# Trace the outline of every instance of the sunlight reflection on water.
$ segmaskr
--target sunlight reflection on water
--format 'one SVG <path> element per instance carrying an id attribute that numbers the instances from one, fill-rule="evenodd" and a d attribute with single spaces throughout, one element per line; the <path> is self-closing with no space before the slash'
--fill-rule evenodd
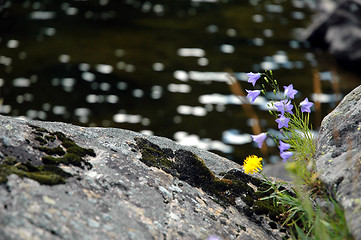
<path id="1" fill-rule="evenodd" d="M 245 99 L 232 95 L 228 89 L 229 70 L 233 68 L 235 77 L 247 89 L 251 89 L 246 72 L 268 69 L 277 70 L 278 79 L 284 78 L 288 85 L 291 81 L 303 95 L 324 104 L 327 110 L 342 98 L 343 93 L 313 93 L 311 68 L 317 68 L 319 63 L 316 54 L 307 49 L 294 36 L 301 32 L 309 16 L 303 2 L 294 0 L 288 5 L 277 1 L 261 2 L 257 0 L 235 3 L 227 1 L 207 0 L 173 1 L 167 3 L 131 0 L 121 1 L 99 0 L 96 6 L 89 5 L 87 1 L 77 1 L 70 3 L 61 1 L 52 3 L 27 1 L 7 4 L 12 11 L 9 21 L 4 21 L 5 26 L 14 30 L 0 37 L 0 85 L 4 102 L 0 107 L 1 114 L 25 117 L 31 119 L 62 121 L 91 126 L 108 126 L 126 128 L 150 135 L 159 135 L 171 138 L 180 143 L 218 152 L 234 159 L 240 159 L 251 150 L 258 151 L 250 139 L 252 120 L 245 118 L 241 107 Z M 267 93 L 265 97 L 260 95 L 252 105 L 260 116 L 263 130 L 274 128 L 274 120 L 263 115 L 270 109 L 271 94 Z M 326 86 L 334 81 L 334 73 L 329 69 L 321 69 L 320 79 Z M 28 28 L 24 29 L 15 24 L 12 17 Z M 262 88 L 257 84 L 256 89 Z"/>

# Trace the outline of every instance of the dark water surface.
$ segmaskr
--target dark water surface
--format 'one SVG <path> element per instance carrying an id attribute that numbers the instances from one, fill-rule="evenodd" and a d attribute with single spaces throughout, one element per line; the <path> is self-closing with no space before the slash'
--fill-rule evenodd
<path id="1" fill-rule="evenodd" d="M 351 76 L 337 71 L 331 58 L 323 53 L 306 48 L 297 38 L 311 21 L 311 15 L 301 0 L 246 1 L 208 0 L 188 1 L 184 0 L 152 1 L 121 0 L 77 1 L 6 1 L 1 9 L 0 30 L 0 82 L 3 104 L 0 108 L 0 114 L 35 119 L 66 122 L 86 126 L 118 127 L 171 138 L 183 144 L 192 145 L 212 151 L 239 162 L 249 154 L 259 154 L 259 150 L 251 141 L 251 123 L 242 109 L 240 101 L 230 93 L 225 70 L 231 69 L 245 89 L 252 89 L 244 73 L 272 69 L 281 85 L 293 84 L 299 92 L 297 101 L 318 96 L 322 104 L 322 111 L 311 116 L 317 129 L 316 114 L 323 117 L 335 106 L 336 102 L 332 81 L 338 80 L 341 96 L 349 92 L 357 83 Z M 267 112 L 267 98 L 260 98 L 254 105 L 264 131 L 277 127 L 275 121 Z M 314 95 L 312 76 L 314 71 L 320 72 L 323 94 Z M 278 154 L 274 148 L 273 155 Z"/>

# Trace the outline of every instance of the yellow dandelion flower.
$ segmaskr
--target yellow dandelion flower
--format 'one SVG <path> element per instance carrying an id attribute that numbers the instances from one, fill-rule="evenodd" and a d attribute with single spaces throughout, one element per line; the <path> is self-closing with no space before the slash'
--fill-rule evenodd
<path id="1" fill-rule="evenodd" d="M 262 170 L 262 158 L 258 157 L 255 155 L 250 155 L 244 160 L 243 169 L 244 167 L 244 171 L 247 175 L 248 173 L 252 174 L 261 170 Z"/>

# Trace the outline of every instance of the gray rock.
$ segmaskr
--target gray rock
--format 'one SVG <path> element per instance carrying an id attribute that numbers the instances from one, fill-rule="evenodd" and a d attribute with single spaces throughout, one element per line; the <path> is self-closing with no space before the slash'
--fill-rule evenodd
<path id="1" fill-rule="evenodd" d="M 336 109 L 326 116 L 322 122 L 319 134 L 317 140 L 317 147 L 315 156 L 317 169 L 320 174 L 320 179 L 328 186 L 331 191 L 335 191 L 336 198 L 345 210 L 346 218 L 351 232 L 356 239 L 361 239 L 361 150 L 361 85 L 346 96 L 336 108 Z"/>
<path id="2" fill-rule="evenodd" d="M 126 130 L 107 128 L 88 128 L 53 122 L 27 121 L 8 117 L 0 116 L 0 218 L 0 238 L 9 240 L 30 239 L 194 239 L 205 239 L 213 234 L 223 239 L 282 239 L 286 232 L 277 221 L 278 215 L 258 204 L 256 189 L 261 187 L 261 181 L 242 172 L 239 165 L 209 152 L 190 147 L 181 146 L 168 139 L 157 137 L 150 137 Z"/>
<path id="3" fill-rule="evenodd" d="M 327 50 L 339 60 L 340 64 L 359 70 L 358 67 L 361 61 L 361 0 L 346 0 L 334 1 L 324 0 L 315 6 L 315 8 L 318 13 L 312 22 L 312 23 L 305 31 L 303 38 L 311 43 L 315 47 L 323 48 Z"/>

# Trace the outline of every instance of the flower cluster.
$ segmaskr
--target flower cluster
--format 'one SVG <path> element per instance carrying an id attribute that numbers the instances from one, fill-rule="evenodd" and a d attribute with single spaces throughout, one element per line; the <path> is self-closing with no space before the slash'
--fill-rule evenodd
<path id="1" fill-rule="evenodd" d="M 291 101 L 294 99 L 298 91 L 294 89 L 292 83 L 288 86 L 284 86 L 284 90 L 282 94 L 278 89 L 277 81 L 265 74 L 255 73 L 250 72 L 246 75 L 249 77 L 248 82 L 254 86 L 258 80 L 263 75 L 266 82 L 270 84 L 276 94 L 277 90 L 284 99 L 271 104 L 278 110 L 274 115 L 277 117 L 276 121 L 278 125 L 278 129 L 287 131 L 289 127 L 290 121 L 292 122 L 294 118 L 292 119 L 294 106 Z M 293 152 L 289 150 L 291 147 L 291 145 L 280 140 L 279 145 L 280 155 L 284 162 L 293 156 Z M 299 105 L 302 113 L 310 113 L 313 103 L 309 101 L 306 97 Z M 253 141 L 257 143 L 259 148 L 262 148 L 263 143 L 267 137 L 267 133 L 262 133 L 257 135 L 252 135 Z M 261 92 L 265 93 L 265 90 L 246 90 L 248 94 L 247 95 L 252 104 L 256 99 L 261 93 Z M 264 85 L 261 86 L 265 89 Z"/>

